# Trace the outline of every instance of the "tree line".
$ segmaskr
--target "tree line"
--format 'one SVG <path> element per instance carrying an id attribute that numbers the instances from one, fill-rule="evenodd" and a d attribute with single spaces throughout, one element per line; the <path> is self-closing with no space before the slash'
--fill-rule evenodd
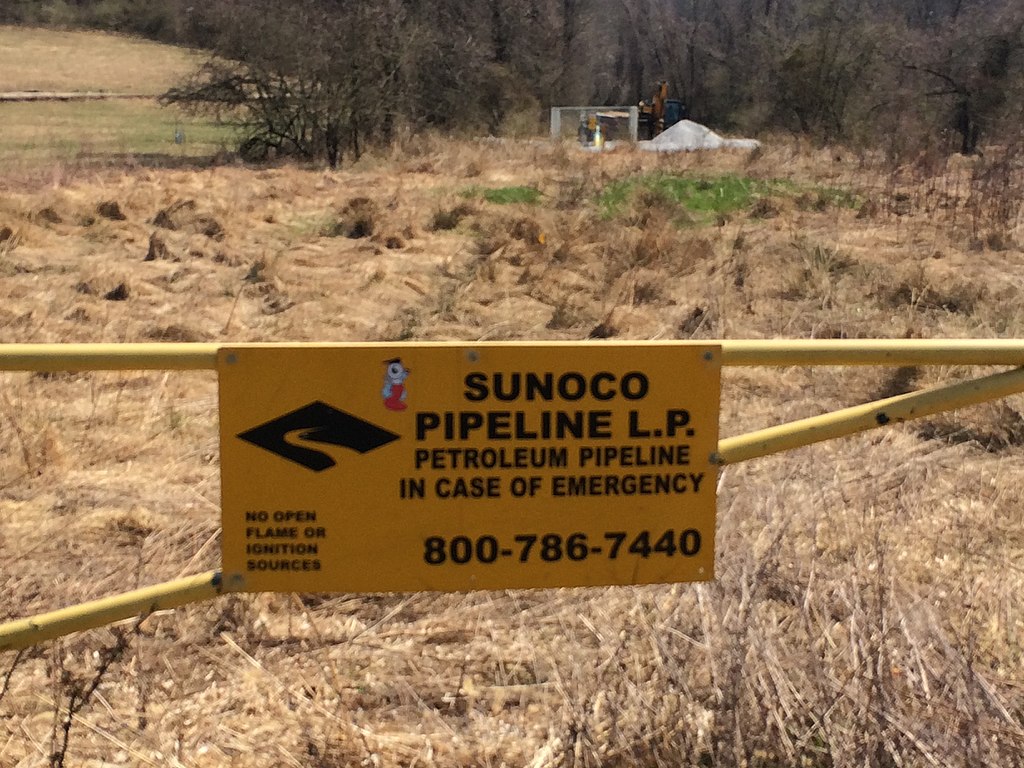
<path id="1" fill-rule="evenodd" d="M 497 134 L 536 130 L 546 107 L 559 104 L 623 104 L 650 97 L 658 80 L 669 80 L 672 95 L 686 103 L 691 118 L 720 130 L 741 132 L 792 131 L 818 140 L 879 145 L 895 153 L 929 146 L 967 153 L 1021 137 L 1024 88 L 1024 6 L 1017 0 L 473 0 L 207 0 L 8 0 L 0 6 L 0 21 L 111 29 L 208 50 L 209 62 L 165 100 L 233 119 L 245 127 L 245 152 L 254 158 L 273 152 L 326 159 L 333 164 L 371 144 L 391 141 L 397 131 L 437 130 Z"/>

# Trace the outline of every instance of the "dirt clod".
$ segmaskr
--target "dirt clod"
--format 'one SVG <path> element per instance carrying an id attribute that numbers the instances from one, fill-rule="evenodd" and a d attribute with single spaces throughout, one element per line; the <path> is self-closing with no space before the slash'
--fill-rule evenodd
<path id="1" fill-rule="evenodd" d="M 612 338 L 618 335 L 618 330 L 607 320 L 600 323 L 590 331 L 587 337 L 589 339 L 605 339 Z"/>
<path id="2" fill-rule="evenodd" d="M 759 198 L 750 208 L 749 217 L 755 219 L 767 219 L 776 218 L 780 213 L 780 209 L 777 203 L 768 198 Z"/>
<path id="3" fill-rule="evenodd" d="M 104 299 L 111 301 L 124 301 L 128 299 L 130 295 L 129 289 L 126 283 L 120 282 L 116 287 L 104 294 Z"/>
<path id="4" fill-rule="evenodd" d="M 711 318 L 708 310 L 699 306 L 693 309 L 679 324 L 678 330 L 680 338 L 692 338 L 699 331 L 703 329 L 708 325 Z"/>
<path id="5" fill-rule="evenodd" d="M 118 202 L 113 200 L 108 200 L 100 203 L 97 207 L 97 213 L 101 216 L 109 220 L 116 221 L 123 221 L 127 219 L 126 215 L 122 211 Z"/>
<path id="6" fill-rule="evenodd" d="M 856 219 L 864 219 L 877 217 L 880 211 L 879 205 L 876 201 L 869 199 L 864 202 L 860 207 L 856 215 Z"/>
<path id="7" fill-rule="evenodd" d="M 428 229 L 432 231 L 445 231 L 454 230 L 460 223 L 465 218 L 475 213 L 475 209 L 470 205 L 465 203 L 461 203 L 450 207 L 438 209 L 433 215 L 428 225 Z"/>
<path id="8" fill-rule="evenodd" d="M 529 244 L 539 244 L 543 242 L 543 230 L 540 224 L 535 220 L 526 217 L 514 220 L 509 227 L 509 234 L 514 238 Z"/>
<path id="9" fill-rule="evenodd" d="M 54 224 L 59 224 L 63 222 L 63 219 L 58 212 L 51 207 L 44 207 L 36 212 L 34 218 L 38 221 Z"/>

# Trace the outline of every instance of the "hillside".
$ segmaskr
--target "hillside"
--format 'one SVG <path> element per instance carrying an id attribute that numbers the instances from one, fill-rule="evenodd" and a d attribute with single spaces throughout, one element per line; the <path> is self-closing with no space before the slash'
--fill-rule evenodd
<path id="1" fill-rule="evenodd" d="M 44 765 L 61 744 L 69 696 L 81 695 L 105 657 L 113 660 L 89 704 L 70 720 L 69 764 L 222 766 L 435 765 L 1012 765 L 1024 751 L 1020 657 L 1024 397 L 727 468 L 720 478 L 717 581 L 704 585 L 455 594 L 234 596 L 120 625 L 126 646 L 108 628 L 1 659 L 0 765 Z M 290 168 L 65 172 L 42 186 L 8 182 L 0 199 L 0 340 L 7 342 L 959 337 L 1023 337 L 1021 189 L 1000 159 L 887 167 L 879 158 L 810 150 L 777 138 L 758 151 L 656 156 L 626 150 L 591 156 L 572 147 L 508 142 L 452 143 L 422 138 L 336 174 Z M 215 383 L 211 374 L 119 373 L 0 376 L 0 591 L 0 621 L 218 566 L 219 496 Z M 726 369 L 721 418 L 723 436 L 974 373 L 967 369 L 788 369 Z"/>
<path id="2" fill-rule="evenodd" d="M 103 91 L 107 92 L 158 95 L 172 86 L 193 69 L 201 59 L 198 54 L 185 49 L 107 33 L 84 31 L 65 31 L 0 25 L 0 92 L 27 90 L 52 91 Z"/>

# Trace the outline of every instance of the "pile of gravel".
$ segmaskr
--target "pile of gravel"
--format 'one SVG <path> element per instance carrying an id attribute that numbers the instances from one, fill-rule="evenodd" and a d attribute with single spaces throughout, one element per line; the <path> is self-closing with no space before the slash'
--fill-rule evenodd
<path id="1" fill-rule="evenodd" d="M 689 120 L 682 120 L 664 131 L 652 140 L 636 142 L 638 148 L 645 151 L 671 152 L 729 148 L 746 149 L 754 149 L 760 146 L 760 142 L 752 139 L 731 139 L 723 138 L 707 127 Z"/>

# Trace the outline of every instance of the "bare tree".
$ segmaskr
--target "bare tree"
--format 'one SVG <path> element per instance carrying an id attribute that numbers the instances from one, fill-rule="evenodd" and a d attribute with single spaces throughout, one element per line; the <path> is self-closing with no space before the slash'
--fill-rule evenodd
<path id="1" fill-rule="evenodd" d="M 1019 93 L 1024 79 L 1024 11 L 1017 9 L 994 13 L 983 4 L 966 8 L 957 2 L 940 32 L 920 36 L 904 57 L 902 66 L 922 76 L 921 87 L 926 98 L 940 100 L 944 106 L 940 112 L 948 128 L 959 136 L 959 151 L 965 155 L 977 152 L 983 136 L 992 134 L 1015 101 L 1011 96 Z"/>
<path id="2" fill-rule="evenodd" d="M 180 104 L 194 111 L 213 114 L 240 127 L 245 137 L 242 154 L 258 160 L 271 153 L 323 158 L 335 167 L 346 150 L 358 156 L 364 141 L 387 131 L 390 104 L 398 102 L 404 51 L 394 43 L 403 35 L 404 10 L 400 0 L 386 0 L 374 4 L 346 3 L 335 0 L 302 0 L 284 5 L 268 0 L 222 0 L 209 11 L 209 19 L 219 32 L 213 43 L 213 56 L 187 83 L 164 94 L 164 102 Z"/>

